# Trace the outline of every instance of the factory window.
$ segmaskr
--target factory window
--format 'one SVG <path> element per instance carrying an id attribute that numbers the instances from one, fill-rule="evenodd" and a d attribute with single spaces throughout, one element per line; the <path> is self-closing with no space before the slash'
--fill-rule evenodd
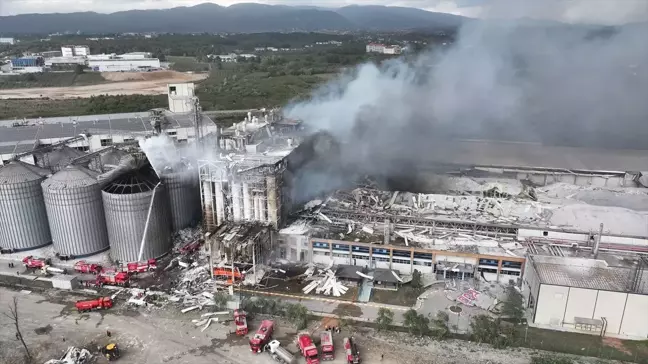
<path id="1" fill-rule="evenodd" d="M 414 258 L 419 259 L 428 260 L 432 260 L 432 254 L 426 253 L 420 253 L 414 252 Z"/>
<path id="2" fill-rule="evenodd" d="M 478 271 L 488 273 L 497 273 L 497 269 L 482 268 L 478 268 Z"/>
<path id="3" fill-rule="evenodd" d="M 373 257 L 372 260 L 375 261 L 385 262 L 389 262 L 389 258 Z"/>
<path id="4" fill-rule="evenodd" d="M 492 266 L 498 266 L 498 262 L 497 260 L 487 259 L 479 259 L 479 265 Z"/>
<path id="5" fill-rule="evenodd" d="M 502 263 L 502 267 L 509 268 L 517 269 L 521 269 L 522 265 L 522 263 L 520 262 L 515 262 L 503 261 Z"/>
<path id="6" fill-rule="evenodd" d="M 345 254 L 333 253 L 333 257 L 348 258 L 348 254 Z"/>
<path id="7" fill-rule="evenodd" d="M 112 139 L 100 139 L 101 146 L 110 146 L 112 143 Z"/>
<path id="8" fill-rule="evenodd" d="M 407 251 L 393 250 L 392 253 L 393 256 L 405 257 L 410 258 L 411 254 L 411 252 Z"/>
<path id="9" fill-rule="evenodd" d="M 316 248 L 320 248 L 327 249 L 329 248 L 329 244 L 328 243 L 320 242 L 315 241 L 314 243 L 313 241 L 313 247 Z"/>
<path id="10" fill-rule="evenodd" d="M 355 254 L 351 256 L 353 257 L 351 258 L 355 259 L 368 260 L 369 257 L 368 256 L 356 255 Z"/>
<path id="11" fill-rule="evenodd" d="M 134 141 L 134 139 L 132 138 L 124 138 L 123 141 L 125 143 L 129 143 Z"/>
<path id="12" fill-rule="evenodd" d="M 186 139 L 177 139 L 177 142 L 180 143 L 186 143 L 189 141 Z"/>
<path id="13" fill-rule="evenodd" d="M 344 251 L 349 251 L 349 245 L 339 244 L 333 244 L 333 250 Z"/>
<path id="14" fill-rule="evenodd" d="M 177 131 L 168 131 L 165 133 L 169 136 L 173 136 L 177 135 Z"/>
<path id="15" fill-rule="evenodd" d="M 354 252 L 367 253 L 367 254 L 369 253 L 369 249 L 368 247 L 360 246 L 353 246 L 352 249 Z"/>
<path id="16" fill-rule="evenodd" d="M 548 236 L 548 232 L 547 231 L 543 231 L 543 236 L 546 237 Z"/>
<path id="17" fill-rule="evenodd" d="M 386 249 L 374 248 L 373 250 L 373 254 L 376 255 L 389 255 L 389 251 Z"/>
<path id="18" fill-rule="evenodd" d="M 169 94 L 174 95 L 176 95 L 177 91 L 176 93 L 176 86 L 170 86 L 169 89 Z"/>
<path id="19" fill-rule="evenodd" d="M 411 261 L 410 260 L 398 259 L 392 259 L 392 262 L 395 263 L 401 264 L 405 264 L 409 265 Z"/>
<path id="20" fill-rule="evenodd" d="M 329 252 L 315 251 L 312 253 L 315 255 L 320 255 L 329 256 L 330 254 Z"/>
<path id="21" fill-rule="evenodd" d="M 520 272 L 514 271 L 502 270 L 501 269 L 500 274 L 514 276 L 520 276 Z"/>

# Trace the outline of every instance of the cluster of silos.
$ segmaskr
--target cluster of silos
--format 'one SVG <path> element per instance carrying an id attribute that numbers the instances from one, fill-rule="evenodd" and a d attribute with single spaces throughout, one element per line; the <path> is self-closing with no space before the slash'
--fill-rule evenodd
<path id="1" fill-rule="evenodd" d="M 50 173 L 49 171 L 20 161 L 14 161 L 0 168 L 0 248 L 18 251 L 35 249 L 50 244 L 52 240 L 49 228 L 41 184 Z"/>
<path id="2" fill-rule="evenodd" d="M 172 231 L 168 195 L 164 185 L 160 181 L 154 171 L 150 167 L 121 175 L 103 187 L 102 195 L 108 232 L 107 237 L 110 242 L 111 256 L 114 260 L 125 262 L 139 261 L 162 256 L 170 250 L 172 245 L 171 236 Z"/>
<path id="3" fill-rule="evenodd" d="M 55 251 L 62 256 L 82 257 L 92 255 L 108 249 L 109 245 L 104 210 L 102 200 L 102 187 L 97 178 L 99 173 L 82 166 L 70 165 L 60 170 L 42 183 L 42 189 Z"/>

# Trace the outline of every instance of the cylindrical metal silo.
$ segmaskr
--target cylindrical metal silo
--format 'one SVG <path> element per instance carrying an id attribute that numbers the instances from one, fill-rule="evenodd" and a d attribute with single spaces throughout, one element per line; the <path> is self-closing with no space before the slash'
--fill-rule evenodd
<path id="1" fill-rule="evenodd" d="M 51 172 L 22 162 L 16 161 L 0 168 L 0 247 L 17 251 L 34 249 L 51 243 L 51 237 L 43 195 L 41 183 Z"/>
<path id="2" fill-rule="evenodd" d="M 177 231 L 192 225 L 195 221 L 199 220 L 201 204 L 200 203 L 200 197 L 198 175 L 195 169 L 182 170 L 184 171 L 174 172 L 162 173 L 161 180 L 165 187 L 169 197 L 169 201 L 173 231 Z"/>
<path id="3" fill-rule="evenodd" d="M 43 182 L 42 186 L 52 238 L 55 250 L 59 255 L 81 257 L 98 253 L 109 248 L 106 224 L 101 195 L 101 185 L 97 180 L 98 173 L 81 166 L 72 165 L 64 168 Z"/>
<path id="4" fill-rule="evenodd" d="M 112 259 L 123 262 L 132 262 L 160 257 L 168 252 L 172 248 L 171 235 L 171 223 L 168 199 L 165 188 L 151 169 L 142 169 L 121 176 L 109 184 L 105 186 L 102 193 L 104 204 Z M 142 249 L 142 240 L 146 228 L 146 238 Z M 140 259 L 139 255 L 141 248 L 143 253 Z"/>

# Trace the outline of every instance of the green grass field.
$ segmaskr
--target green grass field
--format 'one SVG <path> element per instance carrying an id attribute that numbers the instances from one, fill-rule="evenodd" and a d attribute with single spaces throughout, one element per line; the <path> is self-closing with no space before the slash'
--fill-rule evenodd
<path id="1" fill-rule="evenodd" d="M 166 61 L 170 63 L 170 69 L 181 72 L 207 72 L 212 68 L 212 64 L 208 63 L 198 62 L 195 57 L 179 57 L 169 56 Z"/>

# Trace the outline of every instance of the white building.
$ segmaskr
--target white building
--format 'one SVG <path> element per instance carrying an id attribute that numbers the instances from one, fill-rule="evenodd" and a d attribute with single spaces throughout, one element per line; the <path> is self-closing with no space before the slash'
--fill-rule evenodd
<path id="1" fill-rule="evenodd" d="M 74 46 L 74 55 L 77 56 L 87 56 L 90 54 L 90 50 L 88 46 Z"/>
<path id="2" fill-rule="evenodd" d="M 129 52 L 131 53 L 126 53 L 119 56 L 119 58 L 126 59 L 149 59 L 153 58 L 151 52 Z"/>
<path id="3" fill-rule="evenodd" d="M 88 46 L 82 46 L 69 45 L 65 46 L 61 46 L 61 53 L 62 57 L 72 57 L 76 56 L 83 57 L 90 55 L 90 50 Z"/>
<path id="4" fill-rule="evenodd" d="M 618 255 L 601 254 L 598 259 L 536 255 L 528 257 L 524 272 L 523 291 L 528 306 L 533 312 L 529 325 L 550 329 L 576 332 L 630 339 L 639 339 L 644 340 L 648 338 L 648 280 L 647 261 L 635 258 L 627 259 Z"/>
<path id="5" fill-rule="evenodd" d="M 187 113 L 192 111 L 192 103 L 191 101 L 195 94 L 194 92 L 195 88 L 194 83 L 180 83 L 178 84 L 168 84 L 168 98 L 169 110 L 174 113 Z"/>
<path id="6" fill-rule="evenodd" d="M 229 63 L 232 62 L 238 62 L 238 58 L 243 58 L 247 60 L 257 58 L 257 56 L 253 54 L 243 54 L 229 53 L 231 54 L 223 55 L 211 55 L 207 56 L 211 59 L 215 59 L 218 58 L 223 62 Z"/>
<path id="7" fill-rule="evenodd" d="M 388 45 L 373 43 L 371 43 L 366 46 L 366 52 L 369 53 L 374 53 L 387 54 L 394 55 L 401 54 L 402 51 L 400 46 L 396 45 L 392 45 L 388 46 Z"/>
<path id="8" fill-rule="evenodd" d="M 57 57 L 47 58 L 45 61 L 45 65 L 48 67 L 56 66 L 75 65 L 75 64 L 84 65 L 86 64 L 86 59 L 83 57 L 77 57 L 71 56 L 73 57 Z"/>
<path id="9" fill-rule="evenodd" d="M 15 43 L 15 39 L 10 37 L 4 37 L 0 38 L 0 44 L 5 44 L 14 45 Z"/>
<path id="10" fill-rule="evenodd" d="M 95 71 L 102 72 L 110 72 L 133 71 L 161 68 L 159 59 L 155 58 L 141 59 L 132 59 L 113 58 L 109 59 L 101 59 L 87 60 L 88 67 Z"/>

